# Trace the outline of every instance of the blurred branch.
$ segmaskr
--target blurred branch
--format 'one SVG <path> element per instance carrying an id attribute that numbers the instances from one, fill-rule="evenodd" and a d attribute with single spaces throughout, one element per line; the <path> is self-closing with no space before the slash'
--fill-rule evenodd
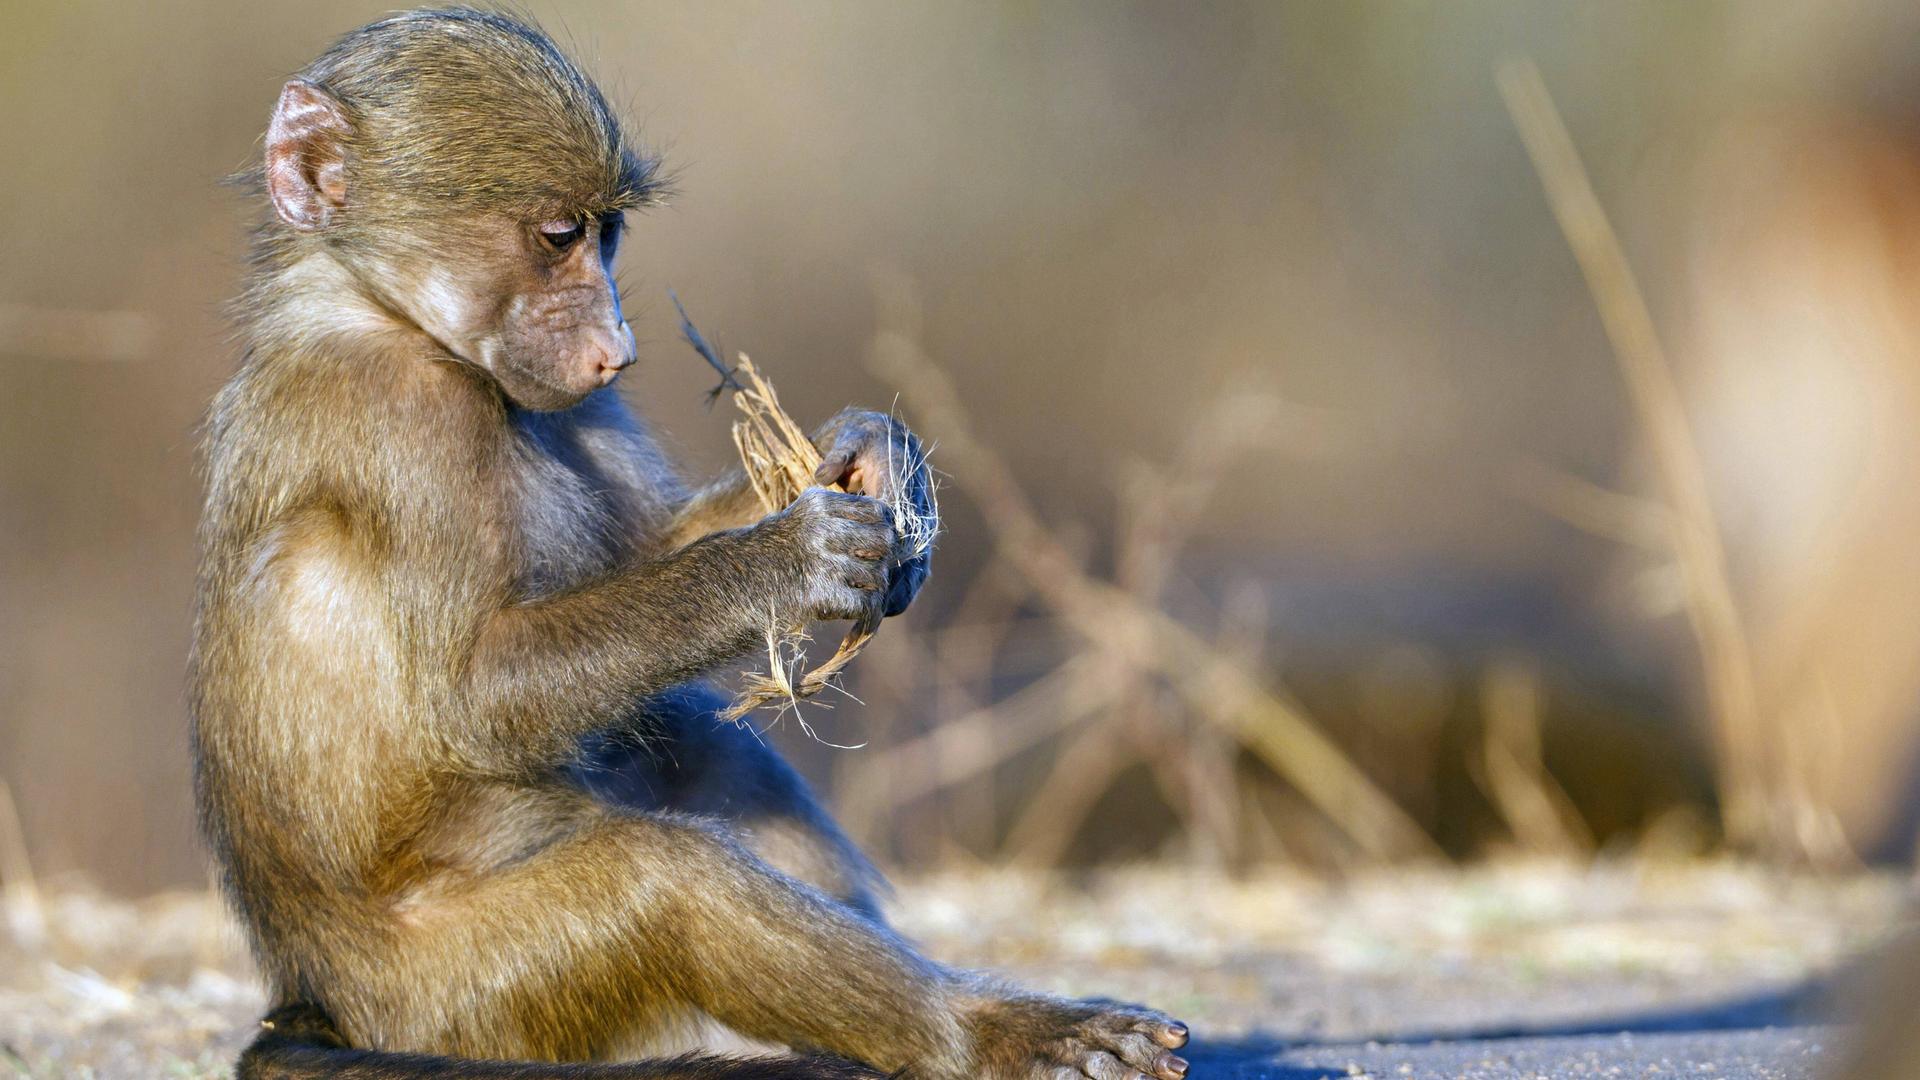
<path id="1" fill-rule="evenodd" d="M 1096 803 L 1121 772 L 1126 760 L 1112 752 L 1111 733 L 1100 729 L 1088 729 L 1073 736 L 1055 758 L 1043 779 L 1036 785 L 1021 814 L 1008 833 L 1006 844 L 1013 861 L 1041 867 L 1058 864 Z"/>
<path id="2" fill-rule="evenodd" d="M 680 329 L 683 339 L 718 373 L 719 383 L 705 393 L 709 409 L 725 391 L 731 390 L 737 393 L 746 389 L 738 380 L 736 370 L 725 363 L 720 353 L 697 328 L 674 290 L 669 289 L 668 294 L 680 318 Z"/>
<path id="3" fill-rule="evenodd" d="M 32 868 L 22 827 L 9 785 L 0 780 L 0 904 L 4 909 L 7 926 L 15 943 L 26 950 L 35 951 L 46 945 L 48 929 L 42 897 Z"/>
<path id="4" fill-rule="evenodd" d="M 1729 839 L 1740 846 L 1770 851 L 1788 839 L 1774 824 L 1770 728 L 1760 712 L 1746 635 L 1727 575 L 1726 562 L 1702 466 L 1672 373 L 1645 299 L 1535 64 L 1521 59 L 1502 65 L 1497 74 L 1500 88 L 1558 222 L 1584 274 L 1612 347 L 1638 421 L 1648 439 L 1671 518 L 1670 542 L 1685 579 L 1688 617 L 1700 654 L 1717 744 L 1723 814 Z"/>
<path id="5" fill-rule="evenodd" d="M 1631 546 L 1671 554 L 1674 525 L 1668 508 L 1656 501 L 1613 491 L 1563 470 L 1535 461 L 1523 461 L 1514 469 L 1513 484 L 1518 494 L 1541 510 L 1584 532 Z"/>
<path id="6" fill-rule="evenodd" d="M 1288 403 L 1275 395 L 1258 391 L 1224 396 L 1187 433 L 1171 467 L 1162 471 L 1145 462 L 1130 463 L 1121 492 L 1124 515 L 1115 576 L 1121 585 L 1144 603 L 1156 603 L 1173 563 L 1172 553 L 1185 542 L 1202 518 L 1231 462 L 1248 451 L 1279 443 Z"/>
<path id="7" fill-rule="evenodd" d="M 927 732 L 862 759 L 861 771 L 895 778 L 887 802 L 894 808 L 940 789 L 972 779 L 1112 703 L 1111 697 L 1098 690 L 1110 681 L 1096 678 L 1097 660 L 1081 659 L 1069 663 L 997 702 L 971 710 Z"/>
<path id="8" fill-rule="evenodd" d="M 1479 780 L 1517 841 L 1530 854 L 1567 857 L 1586 855 L 1594 849 L 1594 838 L 1572 802 L 1545 766 L 1541 737 L 1541 685 L 1536 671 L 1517 662 L 1504 660 L 1489 667 L 1482 684 L 1483 745 Z"/>
<path id="9" fill-rule="evenodd" d="M 943 454 L 960 468 L 993 536 L 998 556 L 1024 576 L 1030 589 L 1080 635 L 1128 669 L 1160 672 L 1195 712 L 1229 733 L 1299 791 L 1370 856 L 1386 859 L 1431 855 L 1438 851 L 1424 831 L 1301 714 L 1272 695 L 1259 679 L 1192 630 L 1113 585 L 1089 577 L 1038 518 L 1005 463 L 974 436 L 949 379 L 920 352 L 913 338 L 896 330 L 884 330 L 876 338 L 872 359 L 878 374 L 894 383 L 939 438 Z"/>

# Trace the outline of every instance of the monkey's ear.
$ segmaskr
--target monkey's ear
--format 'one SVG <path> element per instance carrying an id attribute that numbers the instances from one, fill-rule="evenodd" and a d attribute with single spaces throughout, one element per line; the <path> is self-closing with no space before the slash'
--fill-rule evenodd
<path id="1" fill-rule="evenodd" d="M 304 79 L 287 81 L 278 100 L 266 135 L 265 168 L 267 191 L 280 218 L 301 231 L 316 231 L 326 226 L 335 212 L 346 205 L 345 145 L 352 128 L 346 107 L 324 89 Z"/>

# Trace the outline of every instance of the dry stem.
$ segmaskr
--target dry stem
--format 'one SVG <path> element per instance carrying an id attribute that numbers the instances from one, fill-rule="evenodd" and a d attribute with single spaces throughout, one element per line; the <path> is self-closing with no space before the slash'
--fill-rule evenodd
<path id="1" fill-rule="evenodd" d="M 1728 577 L 1725 557 L 1702 466 L 1672 372 L 1644 296 L 1535 64 L 1514 60 L 1499 69 L 1499 85 L 1556 218 L 1587 281 L 1640 424 L 1649 441 L 1670 514 L 1669 540 L 1686 585 L 1686 612 L 1699 649 L 1717 742 L 1725 828 L 1734 843 L 1763 850 L 1792 841 L 1779 824 L 1777 769 L 1770 723 L 1760 709 L 1746 636 Z"/>
<path id="2" fill-rule="evenodd" d="M 743 416 L 733 424 L 732 436 L 748 479 L 766 512 L 774 513 L 790 505 L 807 487 L 815 485 L 815 474 L 823 459 L 818 449 L 779 404 L 776 392 L 745 354 L 740 354 L 732 375 L 738 379 L 734 401 Z M 764 704 L 792 708 L 827 689 L 874 635 L 878 626 L 866 621 L 856 622 L 828 661 L 804 671 L 804 627 L 783 626 L 770 611 L 766 635 L 770 669 L 746 676 L 739 697 L 721 716 L 734 722 Z M 924 515 L 905 502 L 906 475 L 893 471 L 917 469 L 919 462 L 894 461 L 890 441 L 888 467 L 896 497 L 894 517 L 908 553 L 916 556 L 930 549 L 938 529 L 937 511 Z"/>
<path id="3" fill-rule="evenodd" d="M 23 831 L 9 786 L 0 780 L 0 906 L 4 911 L 6 925 L 15 944 L 29 950 L 37 950 L 45 945 L 47 938 L 47 922 L 41 894 L 31 864 Z"/>
<path id="4" fill-rule="evenodd" d="M 1296 708 L 1275 695 L 1255 675 L 1190 628 L 1124 590 L 1088 576 L 1035 513 L 1006 465 L 974 437 L 951 383 L 907 334 L 896 331 L 879 335 L 872 358 L 879 372 L 900 387 L 965 465 L 975 497 L 995 538 L 997 554 L 1025 579 L 1035 598 L 1053 608 L 1064 622 L 1124 668 L 1157 673 L 1200 716 L 1227 733 L 1295 787 L 1370 855 L 1383 859 L 1430 855 L 1438 851 L 1429 836 Z"/>
<path id="5" fill-rule="evenodd" d="M 1541 730 L 1541 683 L 1537 672 L 1519 661 L 1499 661 L 1491 666 L 1484 677 L 1481 694 L 1484 734 L 1477 778 L 1521 847 L 1533 854 L 1551 857 L 1582 857 L 1592 852 L 1595 840 L 1574 804 L 1545 766 Z"/>

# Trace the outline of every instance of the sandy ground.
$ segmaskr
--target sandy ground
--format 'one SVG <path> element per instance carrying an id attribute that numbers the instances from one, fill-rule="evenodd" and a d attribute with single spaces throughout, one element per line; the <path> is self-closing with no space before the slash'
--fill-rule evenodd
<path id="1" fill-rule="evenodd" d="M 938 957 L 1058 991 L 1148 1001 L 1193 1025 L 1195 1076 L 1312 1080 L 1337 1077 L 1813 1077 L 1844 1048 L 1847 1033 L 1835 1021 L 1832 987 L 1902 919 L 1913 887 L 1895 876 L 1804 879 L 1736 865 L 1566 867 L 1530 863 L 1455 871 L 1373 873 L 1338 884 L 1285 875 L 1235 881 L 1163 869 L 1130 869 L 1073 880 L 995 871 L 924 878 L 901 884 L 891 910 L 898 925 Z M 13 905 L 11 938 L 0 938 L 0 1077 L 198 1078 L 223 1076 L 261 1009 L 261 996 L 226 919 L 206 894 L 174 894 L 126 904 L 67 889 L 41 901 L 38 915 Z"/>

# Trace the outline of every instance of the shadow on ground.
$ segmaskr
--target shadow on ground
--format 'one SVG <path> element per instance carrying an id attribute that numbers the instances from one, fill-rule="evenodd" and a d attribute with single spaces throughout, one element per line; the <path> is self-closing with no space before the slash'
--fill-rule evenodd
<path id="1" fill-rule="evenodd" d="M 1208 1078 L 1257 1077 L 1261 1080 L 1333 1080 L 1354 1075 L 1349 1067 L 1317 1064 L 1292 1064 L 1280 1059 L 1316 1049 L 1359 1046 L 1444 1048 L 1450 1046 L 1485 1048 L 1507 1042 L 1537 1047 L 1565 1039 L 1569 1048 L 1588 1045 L 1594 1037 L 1632 1035 L 1665 1036 L 1705 1035 L 1778 1029 L 1785 1033 L 1836 1021 L 1835 999 L 1845 996 L 1846 978 L 1834 977 L 1691 1007 L 1648 1010 L 1579 1021 L 1536 1024 L 1517 1023 L 1446 1029 L 1384 1030 L 1365 1040 L 1301 1037 L 1281 1032 L 1258 1032 L 1238 1038 L 1209 1040 L 1201 1037 L 1186 1051 L 1196 1076 Z"/>

